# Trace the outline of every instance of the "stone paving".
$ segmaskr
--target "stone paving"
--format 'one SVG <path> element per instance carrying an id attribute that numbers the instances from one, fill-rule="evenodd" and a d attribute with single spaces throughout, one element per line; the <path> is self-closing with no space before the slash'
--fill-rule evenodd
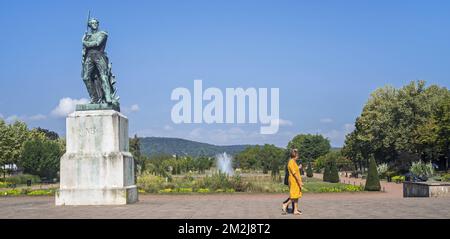
<path id="1" fill-rule="evenodd" d="M 380 182 L 382 191 L 386 192 L 390 196 L 399 197 L 403 197 L 403 184 L 399 183 L 389 182 L 383 180 Z M 357 178 L 353 178 L 347 177 L 340 175 L 339 178 L 340 178 L 340 182 L 343 183 L 354 185 L 365 185 L 365 179 Z M 323 174 L 315 173 L 314 174 L 314 178 L 323 179 Z"/>
<path id="2" fill-rule="evenodd" d="M 135 204 L 123 206 L 54 206 L 54 197 L 0 197 L 0 218 L 172 218 L 176 219 L 205 218 L 236 218 L 269 219 L 274 218 L 289 219 L 320 218 L 342 219 L 379 218 L 385 219 L 396 218 L 441 218 L 450 219 L 450 197 L 440 198 L 402 198 L 402 184 L 382 182 L 383 192 L 333 193 L 306 193 L 300 201 L 300 205 L 303 215 L 299 216 L 281 214 L 281 202 L 287 198 L 287 194 L 258 194 L 236 193 L 232 194 L 182 195 L 140 195 L 140 201 Z M 364 179 L 341 177 L 341 182 L 357 185 L 366 183 Z M 315 178 L 322 178 L 322 174 L 314 174 Z"/>
<path id="3" fill-rule="evenodd" d="M 281 202 L 288 196 L 284 194 L 247 194 L 243 193 L 227 194 L 193 195 L 140 195 L 140 201 L 136 204 L 120 206 L 54 206 L 54 197 L 0 197 L 0 218 L 178 218 L 182 219 L 191 218 L 252 218 L 256 219 L 271 218 L 301 219 L 306 218 L 399 218 L 450 218 L 450 198 L 403 198 L 392 194 L 380 192 L 363 192 L 359 193 L 313 193 L 307 194 L 299 201 L 304 215 L 298 216 L 281 214 Z"/>

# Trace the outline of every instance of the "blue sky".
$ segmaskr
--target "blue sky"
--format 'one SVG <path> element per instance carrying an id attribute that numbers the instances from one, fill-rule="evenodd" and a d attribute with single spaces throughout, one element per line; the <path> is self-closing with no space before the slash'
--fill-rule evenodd
<path id="1" fill-rule="evenodd" d="M 100 21 L 100 28 L 109 32 L 107 51 L 117 78 L 122 110 L 130 120 L 130 134 L 137 133 L 141 136 L 155 136 L 178 137 L 222 145 L 268 143 L 283 146 L 297 133 L 320 133 L 329 138 L 334 146 L 342 146 L 345 134 L 352 130 L 353 123 L 373 90 L 388 84 L 399 87 L 413 80 L 424 79 L 427 83 L 450 87 L 450 1 L 444 1 L 180 1 L 0 1 L 0 116 L 10 122 L 16 119 L 24 120 L 31 127 L 44 127 L 65 135 L 64 112 L 77 100 L 89 97 L 80 76 L 81 64 L 81 38 L 85 30 L 86 16 L 89 8 Z M 204 87 L 232 88 L 241 87 L 269 88 L 276 87 L 280 89 L 280 116 L 285 121 L 276 135 L 259 135 L 259 124 L 173 124 L 169 113 L 175 102 L 170 100 L 171 91 L 178 86 L 193 89 L 194 79 L 202 79 Z"/>

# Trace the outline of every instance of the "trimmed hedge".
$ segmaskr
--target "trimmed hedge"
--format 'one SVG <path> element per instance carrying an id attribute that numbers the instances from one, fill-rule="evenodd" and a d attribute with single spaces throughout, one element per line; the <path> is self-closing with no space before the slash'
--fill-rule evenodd
<path id="1" fill-rule="evenodd" d="M 18 174 L 20 175 L 16 175 L 9 177 L 6 178 L 6 182 L 10 184 L 18 184 L 16 185 L 22 184 L 26 184 L 28 179 L 32 181 L 32 183 L 39 183 L 40 181 L 40 180 L 39 176 L 27 174 Z"/>
<path id="2" fill-rule="evenodd" d="M 330 167 L 329 163 L 326 163 L 324 168 L 323 179 L 324 182 L 328 182 L 330 177 L 329 174 L 330 176 L 330 169 L 329 165 Z"/>
<path id="3" fill-rule="evenodd" d="M 330 163 L 330 170 L 329 181 L 327 182 L 336 183 L 340 182 L 339 177 L 338 169 L 337 168 L 336 161 L 332 160 Z"/>
<path id="4" fill-rule="evenodd" d="M 325 165 L 325 169 L 323 177 L 323 181 L 325 182 L 336 183 L 340 182 L 339 177 L 337 166 L 335 160 L 329 160 Z"/>
<path id="5" fill-rule="evenodd" d="M 313 170 L 311 164 L 311 162 L 308 162 L 308 167 L 307 165 L 306 173 L 307 177 L 311 177 L 309 178 L 313 177 Z"/>
<path id="6" fill-rule="evenodd" d="M 368 191 L 380 191 L 381 189 L 380 181 L 378 175 L 376 163 L 373 157 L 369 160 L 369 166 L 368 173 L 365 186 L 365 190 Z"/>

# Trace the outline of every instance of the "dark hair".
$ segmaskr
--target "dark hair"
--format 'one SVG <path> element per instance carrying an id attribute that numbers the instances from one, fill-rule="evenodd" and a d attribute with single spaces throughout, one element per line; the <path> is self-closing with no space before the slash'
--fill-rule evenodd
<path id="1" fill-rule="evenodd" d="M 290 151 L 290 158 L 295 158 L 298 154 L 298 150 L 296 148 L 292 148 Z"/>

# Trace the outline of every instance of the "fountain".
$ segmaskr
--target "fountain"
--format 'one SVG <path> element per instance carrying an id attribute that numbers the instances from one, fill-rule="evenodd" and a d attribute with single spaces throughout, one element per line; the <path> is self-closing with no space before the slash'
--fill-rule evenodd
<path id="1" fill-rule="evenodd" d="M 228 155 L 227 154 L 225 151 L 224 153 L 216 155 L 216 163 L 217 167 L 220 172 L 225 173 L 230 176 L 234 175 L 233 174 L 232 161 L 232 157 Z"/>

